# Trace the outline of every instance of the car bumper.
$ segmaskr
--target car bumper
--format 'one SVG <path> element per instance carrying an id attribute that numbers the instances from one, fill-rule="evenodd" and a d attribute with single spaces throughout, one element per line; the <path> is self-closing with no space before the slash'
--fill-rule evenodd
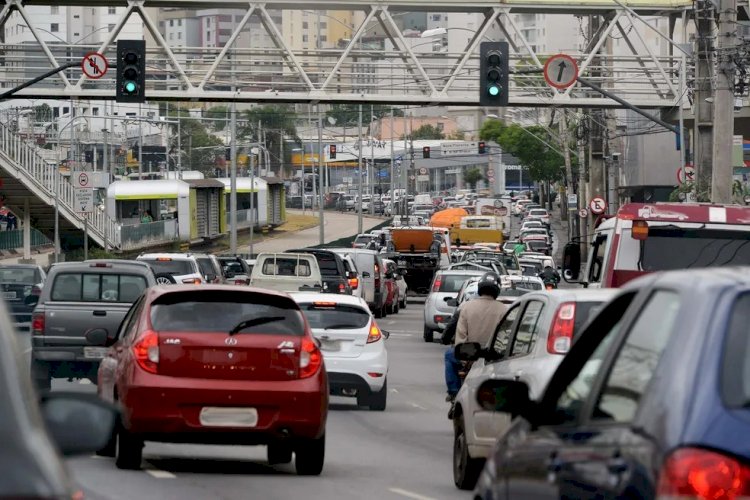
<path id="1" fill-rule="evenodd" d="M 384 348 L 375 352 L 362 354 L 355 358 L 333 357 L 324 353 L 324 360 L 329 379 L 330 394 L 340 394 L 342 389 L 356 389 L 360 390 L 366 388 L 372 392 L 377 392 L 382 388 L 385 382 L 388 369 L 387 353 Z M 377 373 L 383 375 L 378 377 L 369 376 L 369 373 Z"/>
<path id="2" fill-rule="evenodd" d="M 192 378 L 181 378 L 153 375 L 136 375 L 136 383 L 121 390 L 122 416 L 124 424 L 129 431 L 151 441 L 204 443 L 211 444 L 262 444 L 282 439 L 315 438 L 324 434 L 328 408 L 327 374 L 322 369 L 318 375 L 310 378 L 285 381 L 212 380 Z M 259 417 L 254 427 L 215 427 L 201 425 L 200 412 L 205 407 L 255 408 Z"/>

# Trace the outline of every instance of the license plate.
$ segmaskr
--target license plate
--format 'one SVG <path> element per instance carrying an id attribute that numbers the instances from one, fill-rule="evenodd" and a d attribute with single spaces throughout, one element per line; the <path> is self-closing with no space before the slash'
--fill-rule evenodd
<path id="1" fill-rule="evenodd" d="M 258 414 L 257 409 L 253 408 L 210 407 L 202 407 L 199 418 L 201 425 L 209 427 L 253 427 L 257 426 L 258 420 Z"/>
<path id="2" fill-rule="evenodd" d="M 4 299 L 16 299 L 17 297 L 17 292 L 13 291 L 9 292 L 3 292 L 2 295 Z"/>
<path id="3" fill-rule="evenodd" d="M 321 350 L 326 351 L 338 351 L 342 348 L 339 341 L 331 340 L 321 340 Z"/>
<path id="4" fill-rule="evenodd" d="M 88 359 L 103 359 L 109 349 L 105 347 L 84 347 L 84 357 Z"/>
<path id="5" fill-rule="evenodd" d="M 406 266 L 407 262 L 404 260 L 399 260 L 398 263 L 399 266 Z"/>

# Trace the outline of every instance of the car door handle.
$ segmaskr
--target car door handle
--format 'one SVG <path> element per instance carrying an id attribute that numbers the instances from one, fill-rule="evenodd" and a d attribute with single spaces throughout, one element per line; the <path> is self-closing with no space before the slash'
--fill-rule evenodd
<path id="1" fill-rule="evenodd" d="M 517 370 L 514 375 L 514 378 L 515 380 L 519 380 L 523 374 L 524 373 L 523 370 Z"/>
<path id="2" fill-rule="evenodd" d="M 107 311 L 101 310 L 97 310 L 93 311 L 93 313 L 94 316 L 105 316 L 107 315 Z"/>
<path id="3" fill-rule="evenodd" d="M 609 472 L 614 475 L 618 475 L 622 474 L 627 471 L 628 465 L 626 461 L 620 456 L 613 456 L 607 463 L 607 467 Z"/>

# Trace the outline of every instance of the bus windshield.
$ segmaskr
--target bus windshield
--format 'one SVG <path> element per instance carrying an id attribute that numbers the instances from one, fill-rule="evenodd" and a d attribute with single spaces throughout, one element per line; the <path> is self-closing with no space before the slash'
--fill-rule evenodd
<path id="1" fill-rule="evenodd" d="M 649 272 L 667 270 L 743 265 L 750 265 L 750 231 L 743 231 L 707 228 L 685 228 L 672 225 L 666 226 L 649 227 L 648 237 L 643 242 L 632 238 L 630 229 L 623 229 L 616 265 L 616 270 L 628 270 Z"/>

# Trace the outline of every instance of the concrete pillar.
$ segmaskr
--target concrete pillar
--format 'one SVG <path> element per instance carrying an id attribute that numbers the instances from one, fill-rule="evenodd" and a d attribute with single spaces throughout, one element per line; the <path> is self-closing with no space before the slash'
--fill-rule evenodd
<path id="1" fill-rule="evenodd" d="M 31 231 L 30 212 L 29 199 L 27 196 L 24 200 L 23 227 L 23 253 L 24 259 L 31 259 Z"/>

